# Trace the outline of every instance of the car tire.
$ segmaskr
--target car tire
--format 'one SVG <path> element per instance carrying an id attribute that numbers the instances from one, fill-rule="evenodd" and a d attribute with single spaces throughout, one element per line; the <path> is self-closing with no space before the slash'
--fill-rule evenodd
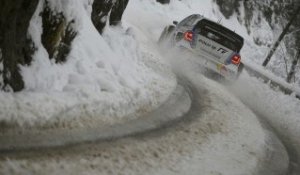
<path id="1" fill-rule="evenodd" d="M 168 38 L 169 40 L 171 35 L 175 30 L 175 26 L 173 25 L 168 25 L 170 26 L 166 26 L 163 31 L 159 38 L 158 43 L 161 44 L 168 40 Z"/>

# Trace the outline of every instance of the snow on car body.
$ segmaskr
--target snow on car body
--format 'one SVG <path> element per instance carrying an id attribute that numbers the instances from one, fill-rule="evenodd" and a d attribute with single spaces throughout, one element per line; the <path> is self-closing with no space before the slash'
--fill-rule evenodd
<path id="1" fill-rule="evenodd" d="M 243 68 L 243 64 L 241 62 L 241 58 L 240 54 L 239 54 L 244 42 L 243 38 L 234 32 L 223 26 L 206 18 L 201 15 L 197 14 L 193 14 L 184 19 L 180 23 L 173 21 L 174 25 L 167 26 L 162 33 L 159 41 L 170 41 L 172 46 L 185 49 L 191 52 L 195 55 L 202 59 L 196 59 L 208 69 L 220 75 L 226 79 L 233 80 L 237 78 L 241 72 Z"/>

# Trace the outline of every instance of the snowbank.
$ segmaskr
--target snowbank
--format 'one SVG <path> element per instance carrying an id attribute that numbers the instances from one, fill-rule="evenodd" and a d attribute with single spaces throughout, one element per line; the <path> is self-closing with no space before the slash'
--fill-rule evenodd
<path id="1" fill-rule="evenodd" d="M 277 134 L 286 146 L 290 154 L 290 160 L 292 166 L 298 166 L 297 171 L 295 167 L 294 173 L 299 174 L 300 139 L 299 141 L 300 133 L 300 103 L 299 99 L 294 97 L 295 94 L 287 95 L 283 94 L 280 90 L 276 91 L 270 89 L 269 85 L 266 84 L 255 78 L 249 76 L 248 74 L 244 73 L 241 77 L 239 81 L 234 84 L 228 88 L 238 97 L 252 110 L 260 117 L 265 120 L 273 127 Z"/>
<path id="2" fill-rule="evenodd" d="M 32 65 L 21 67 L 23 77 L 25 84 L 25 90 L 19 93 L 8 93 L 0 92 L 0 121 L 12 125 L 30 126 L 37 125 L 39 126 L 55 124 L 68 124 L 76 126 L 81 126 L 96 119 L 104 125 L 119 122 L 124 117 L 134 113 L 136 118 L 140 114 L 151 110 L 161 104 L 170 94 L 176 85 L 176 80 L 170 69 L 160 57 L 159 53 L 150 51 L 143 44 L 139 42 L 139 38 L 133 29 L 125 29 L 120 26 L 115 28 L 106 28 L 104 36 L 100 36 L 92 24 L 90 19 L 91 1 L 77 0 L 70 1 L 51 1 L 51 5 L 59 11 L 62 9 L 66 10 L 65 14 L 67 19 L 73 18 L 76 20 L 74 27 L 78 34 L 73 43 L 71 52 L 65 64 L 55 64 L 53 60 L 49 60 L 49 56 L 41 43 L 41 34 L 42 30 L 41 21 L 39 14 L 42 8 L 43 1 L 40 1 L 39 5 L 31 21 L 29 33 L 32 37 L 37 49 L 34 55 Z"/>

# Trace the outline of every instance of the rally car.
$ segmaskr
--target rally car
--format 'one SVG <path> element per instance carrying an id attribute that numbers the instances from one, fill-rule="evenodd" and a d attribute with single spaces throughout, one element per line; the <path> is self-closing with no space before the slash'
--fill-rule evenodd
<path id="1" fill-rule="evenodd" d="M 197 14 L 194 14 L 187 17 L 180 22 L 174 21 L 172 25 L 166 26 L 161 35 L 159 39 L 159 43 L 168 42 L 171 46 L 183 49 L 188 51 L 196 55 L 198 59 L 205 68 L 217 74 L 226 79 L 230 80 L 234 80 L 238 78 L 243 69 L 243 63 L 241 63 L 241 59 L 240 50 L 242 49 L 244 41 L 242 37 L 236 33 L 218 23 L 208 19 L 201 15 Z"/>

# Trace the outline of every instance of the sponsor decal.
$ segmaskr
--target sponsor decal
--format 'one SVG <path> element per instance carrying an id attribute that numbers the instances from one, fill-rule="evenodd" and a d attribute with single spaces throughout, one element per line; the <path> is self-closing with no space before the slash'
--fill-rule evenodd
<path id="1" fill-rule="evenodd" d="M 202 44 L 212 49 L 213 50 L 215 50 L 221 54 L 224 54 L 228 52 L 229 51 L 223 48 L 222 47 L 218 48 L 210 43 L 201 39 L 197 40 Z"/>
<path id="2" fill-rule="evenodd" d="M 223 75 L 227 75 L 227 70 L 225 65 L 223 64 L 217 64 L 217 70 Z"/>
<path id="3" fill-rule="evenodd" d="M 223 54 L 227 53 L 228 51 L 227 50 L 223 48 L 219 48 L 217 51 Z"/>
<path id="4" fill-rule="evenodd" d="M 218 62 L 217 66 L 217 70 L 220 71 L 223 65 L 224 64 L 219 64 Z"/>

